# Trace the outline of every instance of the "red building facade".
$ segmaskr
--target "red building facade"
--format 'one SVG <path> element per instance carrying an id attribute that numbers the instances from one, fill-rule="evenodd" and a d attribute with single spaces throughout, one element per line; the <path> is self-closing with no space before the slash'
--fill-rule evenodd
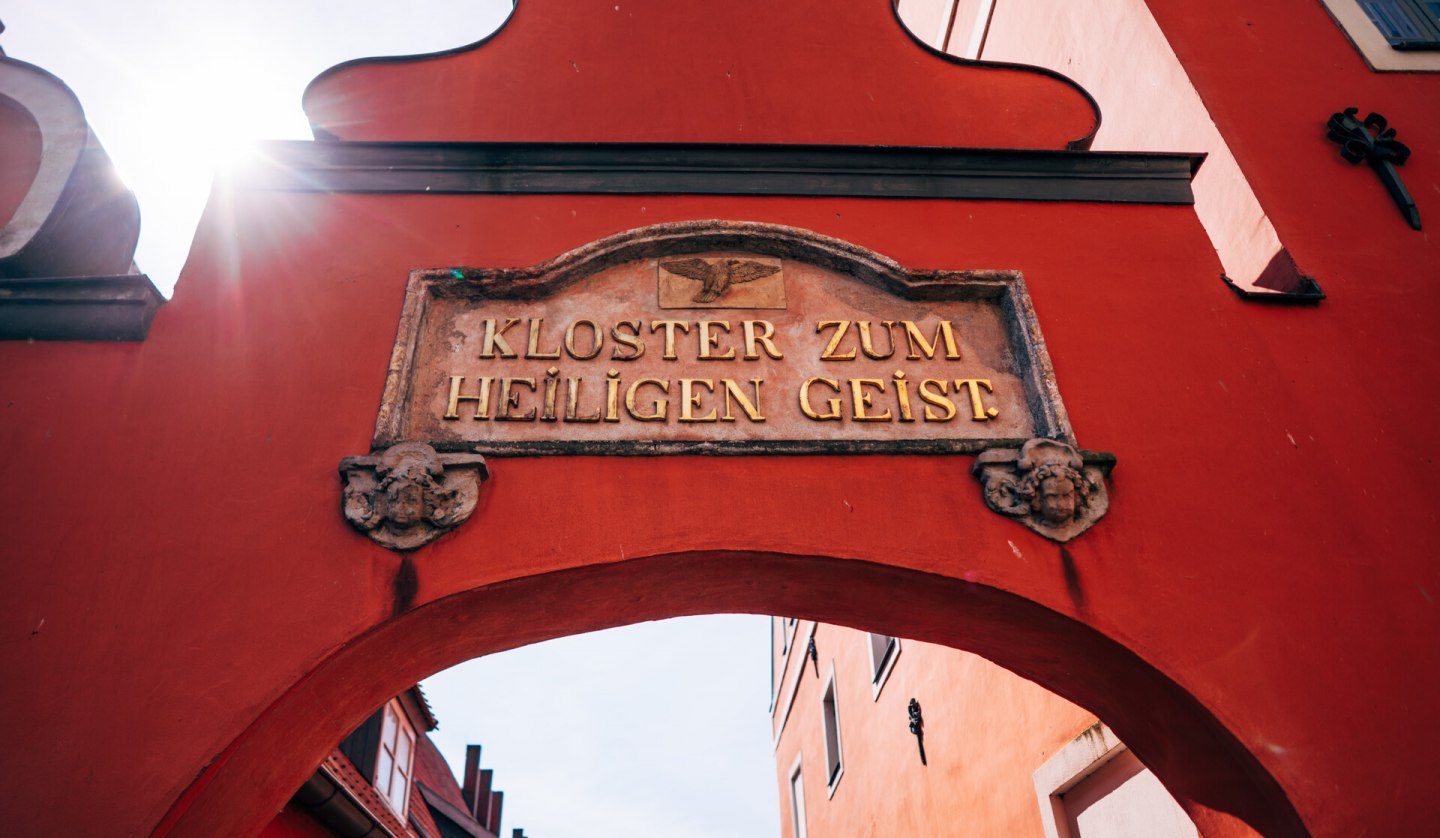
<path id="1" fill-rule="evenodd" d="M 10 750 L 33 757 L 3 770 L 19 829 L 35 834 L 253 835 L 274 817 L 335 745 L 387 700 L 428 674 L 471 657 L 561 635 L 659 617 L 730 611 L 790 615 L 969 650 L 1049 689 L 1102 720 L 1166 786 L 1204 835 L 1421 834 L 1436 814 L 1425 780 L 1437 730 L 1435 519 L 1427 499 L 1426 430 L 1433 422 L 1436 245 L 1403 216 L 1373 170 L 1349 165 L 1325 134 L 1325 119 L 1345 106 L 1383 113 L 1413 153 L 1397 170 L 1424 219 L 1434 214 L 1440 139 L 1435 75 L 1374 72 L 1317 0 L 1193 5 L 1153 0 L 1146 6 L 1273 230 L 1236 243 L 1189 202 L 1199 147 L 1096 152 L 1107 124 L 1165 123 L 1170 113 L 1099 109 L 1083 86 L 1050 70 L 954 60 L 916 42 L 883 3 L 571 4 L 527 0 L 487 43 L 437 56 L 346 64 L 315 81 L 304 102 L 318 141 L 269 147 L 272 165 L 218 183 L 177 291 L 139 342 L 10 341 L 0 346 L 7 538 L 3 590 Z M 455 449 L 417 472 L 469 470 L 479 489 L 464 524 L 423 507 L 447 532 L 427 545 L 392 549 L 356 531 L 335 468 L 380 481 L 386 447 L 371 450 L 412 270 L 559 294 L 547 275 L 583 291 L 597 251 L 613 267 L 713 250 L 742 250 L 914 303 L 963 272 L 1023 279 L 1069 423 L 1058 439 L 1113 456 L 1104 518 L 1063 545 L 989 508 L 972 470 L 996 463 L 975 450 L 684 453 L 613 457 L 597 449 L 487 456 L 484 469 Z M 105 808 L 74 807 L 74 765 L 85 762 Z M 826 301 L 771 318 L 824 319 Z M 155 705 L 190 707 L 182 718 L 156 718 Z M 58 338 L 120 337 L 79 328 Z"/>
<path id="2" fill-rule="evenodd" d="M 781 803 L 781 833 L 788 838 L 900 834 L 1033 835 L 1048 838 L 1143 835 L 1153 838 L 1189 838 L 1198 832 L 1184 810 L 1109 728 L 1084 709 L 977 656 L 944 647 L 810 621 L 776 618 L 772 715 Z"/>

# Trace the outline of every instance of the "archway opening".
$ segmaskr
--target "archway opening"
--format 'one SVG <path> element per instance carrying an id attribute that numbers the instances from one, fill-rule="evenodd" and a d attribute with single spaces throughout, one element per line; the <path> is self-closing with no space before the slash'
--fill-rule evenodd
<path id="1" fill-rule="evenodd" d="M 409 610 L 346 644 L 288 690 L 221 754 L 175 805 L 156 833 L 168 835 L 253 835 L 335 745 L 386 700 L 430 674 L 471 658 L 567 635 L 668 617 L 721 613 L 782 614 L 940 644 L 972 652 L 1046 688 L 1101 718 L 1190 810 L 1205 833 L 1207 816 L 1238 818 L 1262 834 L 1275 836 L 1307 834 L 1281 788 L 1247 749 L 1197 700 L 1130 650 L 1088 626 L 1014 594 L 971 582 L 866 562 L 816 556 L 715 551 L 659 555 L 516 579 L 456 594 Z"/>

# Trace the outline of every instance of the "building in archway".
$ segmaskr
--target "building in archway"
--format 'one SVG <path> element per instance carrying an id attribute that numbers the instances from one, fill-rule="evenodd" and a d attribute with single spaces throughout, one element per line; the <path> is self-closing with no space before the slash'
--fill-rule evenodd
<path id="1" fill-rule="evenodd" d="M 363 835 L 378 838 L 495 838 L 501 834 L 504 792 L 493 789 L 493 769 L 480 769 L 481 746 L 468 745 L 462 781 L 457 783 L 454 773 L 428 734 L 439 725 L 418 684 L 385 703 L 331 752 L 279 813 L 259 833 L 264 838 L 320 838 Z M 524 829 L 514 828 L 510 838 L 524 838 Z"/>
<path id="2" fill-rule="evenodd" d="M 1102 722 L 1080 707 L 975 655 L 940 646 L 809 621 L 775 618 L 772 718 L 782 807 L 782 835 L 793 838 L 851 835 L 1029 835 L 1064 838 L 1086 835 L 1144 835 L 1153 838 L 1194 838 L 1196 827 L 1156 778 Z"/>
<path id="3" fill-rule="evenodd" d="M 1435 213 L 1437 76 L 1373 57 L 1341 0 L 1110 3 L 1074 19 L 1042 4 L 937 5 L 952 52 L 1034 62 L 1057 41 L 1091 49 L 1052 69 L 967 60 L 916 42 L 884 2 L 522 1 L 506 26 L 483 44 L 432 56 L 352 62 L 321 75 L 304 100 L 317 141 L 269 145 L 266 164 L 219 182 L 178 288 L 139 342 L 81 330 L 0 344 L 6 537 L 0 591 L 11 634 L 0 648 L 10 753 L 0 784 L 27 805 L 7 821 L 26 834 L 253 835 L 376 708 L 429 673 L 479 654 L 609 625 L 713 610 L 781 614 L 966 649 L 1050 689 L 1099 719 L 1152 771 L 1205 835 L 1423 834 L 1438 814 L 1425 778 L 1436 747 L 1436 520 L 1428 494 L 1440 256 L 1420 221 Z M 27 170 L 4 181 L 11 205 L 62 191 Z M 79 763 L 105 808 L 71 805 Z M 24 311 L 23 277 L 5 277 L 0 310 Z M 83 313 L 130 312 L 145 300 L 92 298 Z M 918 695 L 935 750 L 945 703 Z M 4 136 L 35 155 L 35 130 L 21 118 Z M 194 708 L 182 718 L 157 718 L 155 705 Z M 860 786 L 852 761 L 836 795 Z M 908 677 L 909 645 L 889 677 Z M 6 119 L 27 108 L 7 93 Z"/>

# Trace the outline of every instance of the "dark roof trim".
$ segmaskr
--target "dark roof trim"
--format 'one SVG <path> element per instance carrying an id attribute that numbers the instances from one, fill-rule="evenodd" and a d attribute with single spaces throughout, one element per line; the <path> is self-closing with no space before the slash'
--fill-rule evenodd
<path id="1" fill-rule="evenodd" d="M 393 832 L 353 794 L 341 778 L 337 776 L 323 763 L 295 795 L 294 800 L 306 809 L 322 823 L 339 835 L 349 838 L 396 838 Z"/>
<path id="2" fill-rule="evenodd" d="M 267 165 L 236 176 L 235 187 L 254 189 L 311 192 L 418 194 L 668 194 L 1050 201 L 1192 205 L 1191 181 L 1205 155 L 1178 153 L 1050 151 L 913 147 L 635 143 L 426 143 L 274 141 L 261 148 Z"/>
<path id="3" fill-rule="evenodd" d="M 164 300 L 145 274 L 48 278 L 0 278 L 0 340 L 143 341 L 154 315 Z"/>
<path id="4" fill-rule="evenodd" d="M 450 821 L 458 828 L 475 838 L 496 838 L 494 834 L 483 828 L 467 813 L 455 806 L 438 793 L 432 790 L 423 783 L 417 780 L 415 785 L 433 814 L 437 813 Z"/>
<path id="5" fill-rule="evenodd" d="M 396 698 L 402 698 L 401 703 L 412 717 L 412 722 L 419 721 L 424 733 L 438 729 L 438 721 L 420 685 L 416 684 Z M 409 701 L 404 700 L 408 695 Z"/>

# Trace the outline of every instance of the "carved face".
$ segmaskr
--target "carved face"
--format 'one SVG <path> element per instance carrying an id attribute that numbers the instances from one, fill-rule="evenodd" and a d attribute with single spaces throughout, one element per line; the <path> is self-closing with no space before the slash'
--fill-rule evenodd
<path id="1" fill-rule="evenodd" d="M 1039 486 L 1038 501 L 1040 515 L 1048 524 L 1061 525 L 1074 519 L 1077 505 L 1077 494 L 1075 485 L 1069 478 L 1056 476 L 1044 479 Z"/>
<path id="2" fill-rule="evenodd" d="M 412 480 L 397 480 L 390 483 L 386 490 L 387 516 L 390 523 L 396 528 L 406 528 L 419 523 L 425 515 L 424 487 Z"/>

